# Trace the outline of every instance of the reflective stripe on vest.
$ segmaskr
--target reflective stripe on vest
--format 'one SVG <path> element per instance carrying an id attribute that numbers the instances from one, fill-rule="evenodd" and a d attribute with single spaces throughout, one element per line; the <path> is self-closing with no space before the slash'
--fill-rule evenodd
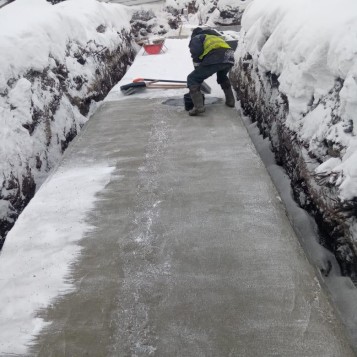
<path id="1" fill-rule="evenodd" d="M 206 33 L 205 37 L 204 44 L 203 43 L 204 50 L 202 54 L 198 58 L 202 60 L 204 56 L 205 56 L 211 51 L 215 49 L 224 48 L 229 49 L 231 48 L 221 37 L 213 35 L 207 35 Z"/>

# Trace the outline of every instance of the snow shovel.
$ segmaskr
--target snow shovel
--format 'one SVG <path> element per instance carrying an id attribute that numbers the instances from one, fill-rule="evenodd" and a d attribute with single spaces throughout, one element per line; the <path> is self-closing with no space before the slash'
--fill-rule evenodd
<path id="1" fill-rule="evenodd" d="M 133 80 L 133 83 L 144 81 L 160 82 L 179 83 L 187 83 L 187 81 L 174 80 L 158 79 L 141 78 L 137 78 Z M 203 82 L 201 85 L 201 89 L 203 93 L 209 94 L 211 93 L 211 89 L 209 85 L 207 83 Z"/>
<path id="2" fill-rule="evenodd" d="M 122 86 L 120 88 L 124 95 L 130 95 L 136 93 L 138 89 L 142 88 L 163 89 L 171 89 L 186 88 L 186 84 L 184 83 L 166 83 L 162 84 L 154 82 L 150 83 L 146 82 L 138 82 L 134 83 L 130 83 Z"/>
<path id="3" fill-rule="evenodd" d="M 186 81 L 174 80 L 160 79 L 142 78 L 137 78 L 133 80 L 133 83 L 137 83 L 145 81 L 153 82 L 174 83 L 183 83 L 187 84 L 187 82 Z M 209 85 L 207 83 L 203 82 L 201 85 L 201 89 L 203 93 L 209 94 L 211 93 L 211 89 Z"/>
<path id="4" fill-rule="evenodd" d="M 133 83 L 141 82 L 143 81 L 156 82 L 160 82 L 177 83 L 187 83 L 186 81 L 174 80 L 157 79 L 141 78 L 135 78 L 133 81 Z"/>

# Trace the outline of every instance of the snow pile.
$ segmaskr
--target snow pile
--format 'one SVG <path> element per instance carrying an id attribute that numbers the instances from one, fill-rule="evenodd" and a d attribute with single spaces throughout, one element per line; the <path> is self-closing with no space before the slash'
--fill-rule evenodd
<path id="1" fill-rule="evenodd" d="M 289 103 L 289 111 L 286 123 L 289 129 L 296 133 L 303 146 L 322 163 L 316 173 L 330 175 L 329 183 L 338 186 L 339 197 L 342 201 L 357 198 L 357 140 L 356 136 L 357 118 L 357 3 L 353 0 L 347 0 L 339 6 L 332 0 L 277 0 L 268 3 L 264 0 L 255 0 L 248 8 L 243 17 L 243 40 L 236 54 L 237 60 L 243 59 L 249 54 L 261 74 L 275 75 L 279 82 L 279 91 L 286 95 Z"/>
<path id="2" fill-rule="evenodd" d="M 0 241 L 11 227 L 18 215 L 34 194 L 36 186 L 42 182 L 52 167 L 56 165 L 69 143 L 76 135 L 87 119 L 86 115 L 92 100 L 101 100 L 126 71 L 126 66 L 133 54 L 130 36 L 130 18 L 125 7 L 121 5 L 102 3 L 92 0 L 76 0 L 66 1 L 55 6 L 44 0 L 17 0 L 0 10 L 0 127 L 0 231 Z"/>
<path id="3" fill-rule="evenodd" d="M 92 0 L 72 0 L 53 6 L 44 0 L 17 0 L 12 4 L 5 7 L 0 13 L 0 30 L 2 35 L 0 39 L 0 48 L 2 55 L 0 59 L 0 89 L 2 93 L 8 89 L 7 81 L 12 78 L 17 78 L 23 76 L 30 69 L 38 71 L 53 67 L 53 61 L 64 62 L 68 48 L 68 43 L 72 40 L 83 47 L 92 46 L 96 43 L 112 50 L 117 46 L 118 38 L 118 31 L 124 28 L 130 29 L 127 15 L 123 6 L 103 3 Z M 78 69 L 78 65 L 72 61 L 71 68 L 74 77 Z M 95 30 L 101 25 L 107 26 L 105 33 L 100 33 Z"/>

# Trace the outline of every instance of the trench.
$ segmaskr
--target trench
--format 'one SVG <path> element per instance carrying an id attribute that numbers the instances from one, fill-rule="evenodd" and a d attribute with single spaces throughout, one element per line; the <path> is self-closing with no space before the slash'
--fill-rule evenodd
<path id="1" fill-rule="evenodd" d="M 95 332 L 101 331 L 100 323 L 109 324 L 103 334 L 98 332 L 101 344 L 97 346 L 94 338 L 86 336 L 83 342 L 89 352 L 103 353 L 103 345 L 108 355 L 117 355 L 118 351 L 133 355 L 150 355 L 155 349 L 158 341 L 157 332 L 149 323 L 150 312 L 146 304 L 140 301 L 138 292 L 143 293 L 154 305 L 163 298 L 145 279 L 154 277 L 154 283 L 164 287 L 170 274 L 170 257 L 159 261 L 158 272 L 151 262 L 159 257 L 158 250 L 166 251 L 166 243 L 162 241 L 162 236 L 169 225 L 162 227 L 153 235 L 159 208 L 162 198 L 158 195 L 160 160 L 168 147 L 168 137 L 167 122 L 156 115 L 152 119 L 156 123 L 149 132 L 148 146 L 143 151 L 147 150 L 143 165 L 137 168 L 137 183 L 132 210 L 120 214 L 131 218 L 131 224 L 123 236 L 131 238 L 129 242 L 118 249 L 117 232 L 114 228 L 107 237 L 101 230 L 103 222 L 118 221 L 118 214 L 109 203 L 109 199 L 113 195 L 106 192 L 101 195 L 99 202 L 103 212 L 102 218 L 93 214 L 92 218 L 97 228 L 94 233 L 104 237 L 103 243 L 98 251 L 97 239 L 89 239 L 90 252 L 84 256 L 85 263 L 80 271 L 75 272 L 79 287 L 88 287 L 96 293 L 99 287 L 100 295 L 107 296 L 107 305 L 102 309 L 100 299 L 92 301 L 84 288 L 80 295 L 76 292 L 56 303 L 47 310 L 39 312 L 39 316 L 48 321 L 59 319 L 59 326 L 66 324 L 69 330 L 67 334 L 52 326 L 45 330 L 43 334 L 37 338 L 33 351 L 38 355 L 50 356 L 49 352 L 53 348 L 58 349 L 53 354 L 77 348 L 78 331 L 88 322 L 87 315 L 88 311 L 96 310 L 96 314 L 91 317 Z M 108 268 L 112 274 L 111 289 L 107 290 L 107 286 L 100 283 L 96 276 L 95 268 L 100 268 L 104 276 Z M 123 251 L 122 257 L 113 264 L 107 263 L 108 255 L 114 254 L 116 250 Z M 122 307 L 113 313 L 113 308 L 118 302 L 117 290 L 119 285 L 123 292 Z M 113 332 L 123 328 L 118 325 L 118 318 L 125 322 L 123 333 L 113 339 Z M 66 307 L 66 301 L 72 299 L 76 300 L 69 313 L 63 315 L 63 311 Z M 115 197 L 118 201 L 121 195 L 116 191 L 118 182 L 112 181 L 109 187 L 117 193 Z M 93 261 L 99 250 L 101 263 L 93 267 Z M 76 327 L 78 315 L 85 322 L 83 326 Z M 206 123 L 209 135 L 217 134 Z M 81 310 L 83 299 L 84 295 L 87 310 Z M 66 340 L 64 344 L 55 344 L 60 339 Z M 164 194 L 170 195 L 170 186 Z M 129 180 L 124 186 L 134 184 Z M 127 262 L 134 265 L 125 268 Z M 177 106 L 175 102 L 166 104 Z M 170 127 L 175 127 L 173 119 Z M 166 161 L 166 165 L 170 167 L 171 163 Z M 107 238 L 110 242 L 105 248 Z M 144 134 L 138 129 L 139 136 Z M 240 188 L 232 186 L 230 190 Z M 219 179 L 218 187 L 222 188 Z M 173 179 L 173 185 L 178 183 Z M 120 142 L 125 143 L 124 137 Z M 238 166 L 234 170 L 238 173 Z M 225 336 L 218 336 L 224 340 Z M 237 199 L 235 204 L 240 204 Z M 145 265 L 142 270 L 140 265 Z M 217 177 L 221 176 L 219 171 Z M 225 326 L 226 321 L 222 320 Z"/>

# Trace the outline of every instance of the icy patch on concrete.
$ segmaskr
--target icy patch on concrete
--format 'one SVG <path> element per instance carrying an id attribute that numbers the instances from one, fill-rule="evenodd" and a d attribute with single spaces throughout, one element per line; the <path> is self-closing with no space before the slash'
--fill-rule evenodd
<path id="1" fill-rule="evenodd" d="M 14 227 L 9 233 L 9 237 L 1 253 L 0 266 L 0 326 L 0 354 L 15 353 L 22 354 L 26 352 L 26 345 L 30 344 L 33 336 L 39 332 L 45 325 L 44 321 L 36 316 L 36 311 L 46 307 L 60 294 L 68 293 L 73 287 L 66 278 L 69 272 L 70 266 L 80 253 L 80 248 L 77 243 L 91 227 L 86 223 L 86 214 L 94 208 L 97 193 L 102 190 L 109 181 L 113 168 L 105 165 L 98 165 L 90 167 L 69 168 L 57 171 L 50 179 L 45 182 L 34 198 L 20 216 Z"/>

